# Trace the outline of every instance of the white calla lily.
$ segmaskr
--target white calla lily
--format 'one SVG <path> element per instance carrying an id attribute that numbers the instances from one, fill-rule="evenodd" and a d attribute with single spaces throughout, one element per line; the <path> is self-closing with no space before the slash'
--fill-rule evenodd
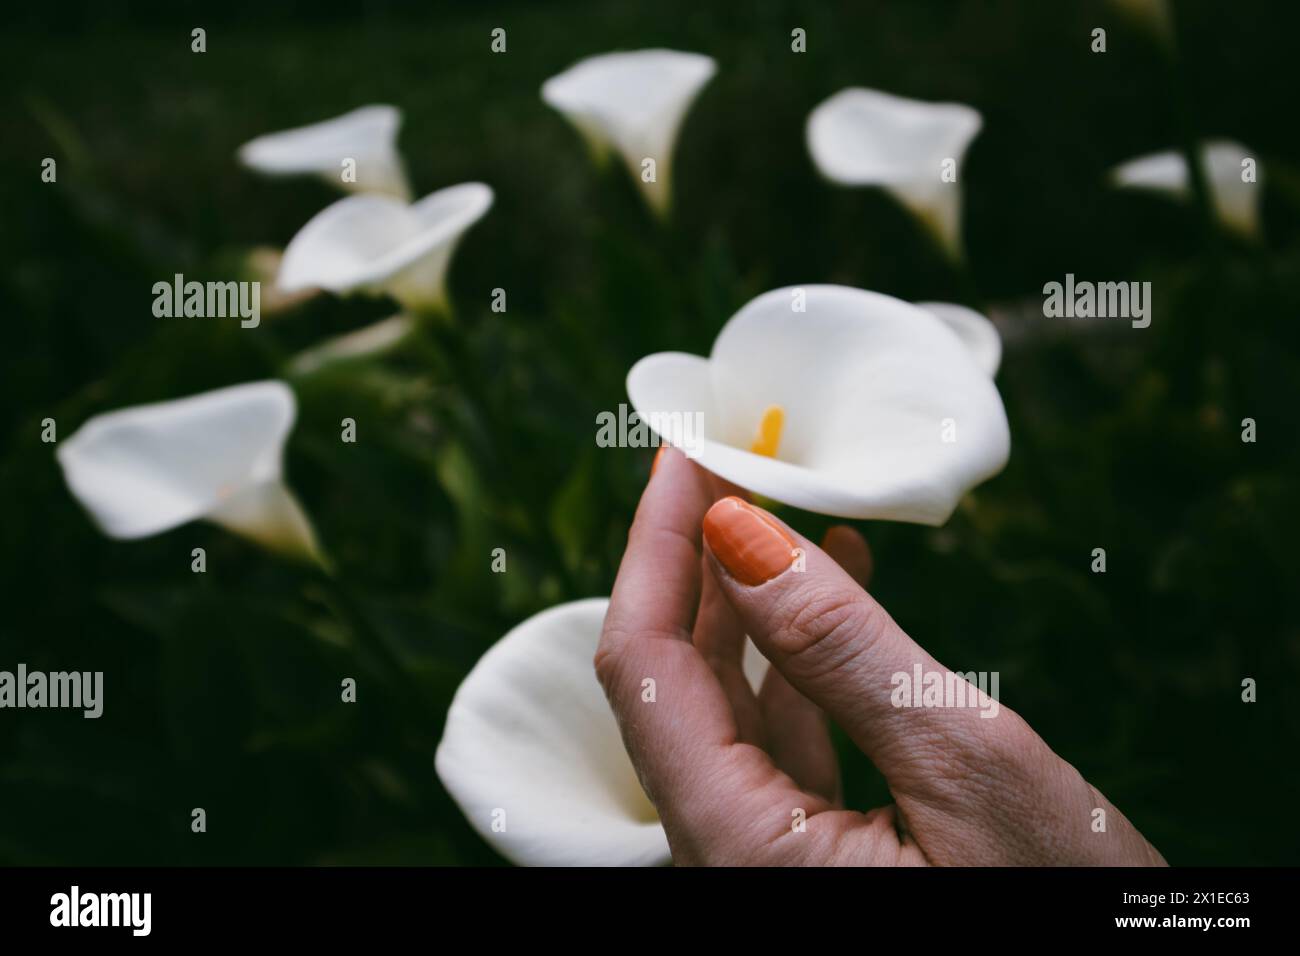
<path id="1" fill-rule="evenodd" d="M 995 376 L 1000 366 L 1002 347 L 1001 338 L 996 328 L 990 320 L 976 311 L 965 306 L 949 303 L 925 302 L 916 304 L 938 318 L 952 330 L 969 350 L 976 363 L 991 377 Z"/>
<path id="2" fill-rule="evenodd" d="M 390 105 L 371 105 L 325 121 L 258 137 L 243 145 L 238 152 L 239 162 L 251 169 L 269 175 L 313 174 L 346 191 L 383 193 L 405 200 L 410 198 L 409 186 L 395 143 L 402 116 L 400 110 Z M 355 179 L 345 178 L 349 160 L 354 165 Z"/>
<path id="3" fill-rule="evenodd" d="M 668 844 L 657 814 L 642 790 L 592 665 L 609 600 L 603 598 L 578 601 L 548 609 L 515 627 L 482 657 L 453 698 L 436 758 L 437 774 L 476 830 L 509 860 L 522 865 L 654 865 L 669 862 Z"/>
<path id="4" fill-rule="evenodd" d="M 289 292 L 318 287 L 340 294 L 355 292 L 390 295 L 413 310 L 446 308 L 445 279 L 451 257 L 463 233 L 486 213 L 494 201 L 491 188 L 481 183 L 466 183 L 442 189 L 409 206 L 388 196 L 361 195 L 344 198 L 318 213 L 294 236 L 285 251 L 278 280 L 280 291 Z"/>
<path id="5" fill-rule="evenodd" d="M 626 379 L 629 398 L 640 418 L 665 441 L 678 443 L 707 470 L 770 499 L 814 512 L 850 518 L 879 518 L 936 525 L 945 522 L 967 490 L 1001 470 L 1010 454 L 1009 430 L 1001 399 L 989 375 L 989 359 L 930 311 L 882 294 L 840 286 L 823 285 L 774 290 L 754 299 L 731 318 L 718 336 L 709 357 L 664 352 L 641 359 Z M 678 422 L 699 420 L 703 436 L 683 443 Z"/>
<path id="6" fill-rule="evenodd" d="M 716 62 L 706 55 L 659 49 L 603 54 L 587 58 L 545 82 L 541 92 L 543 100 L 570 120 L 600 158 L 611 148 L 621 155 L 652 208 L 662 215 L 670 205 L 672 160 L 680 126 L 695 97 L 716 72 Z M 642 164 L 647 158 L 655 161 L 654 182 L 645 181 Z"/>
<path id="7" fill-rule="evenodd" d="M 260 245 L 250 250 L 244 258 L 244 268 L 247 281 L 258 282 L 260 290 L 260 307 L 262 316 L 267 317 L 285 312 L 313 298 L 319 290 L 312 289 L 287 294 L 278 289 L 276 283 L 282 261 L 283 249 Z"/>
<path id="8" fill-rule="evenodd" d="M 332 363 L 362 358 L 370 358 L 386 352 L 415 332 L 416 322 L 409 316 L 403 313 L 376 322 L 356 330 L 336 336 L 297 354 L 288 362 L 288 370 L 293 376 L 308 375 Z"/>
<path id="9" fill-rule="evenodd" d="M 312 527 L 296 499 L 283 483 L 283 448 L 297 413 L 293 392 L 281 382 L 265 381 L 220 389 L 177 400 L 131 407 L 91 418 L 57 448 L 57 457 L 70 490 L 110 538 L 135 539 L 160 533 L 198 519 L 206 519 L 279 552 L 318 561 L 322 560 Z"/>
<path id="10" fill-rule="evenodd" d="M 1224 225 L 1246 236 L 1257 236 L 1259 232 L 1259 191 L 1262 180 L 1262 172 L 1250 151 L 1239 143 L 1226 140 L 1214 140 L 1201 145 L 1201 161 L 1206 174 L 1215 214 Z M 1191 175 L 1182 152 L 1166 151 L 1140 157 L 1121 164 L 1112 171 L 1113 182 L 1119 187 L 1161 192 L 1181 200 L 1191 196 Z M 1252 181 L 1247 181 L 1245 160 L 1252 160 L 1253 172 Z"/>
<path id="11" fill-rule="evenodd" d="M 438 776 L 476 830 L 503 855 L 517 864 L 611 866 L 666 864 L 670 859 L 668 844 L 656 812 L 644 794 L 622 742 L 619 729 L 594 672 L 593 662 L 609 600 L 594 598 L 559 605 L 538 614 L 515 627 L 480 659 L 453 698 L 435 760 Z M 747 642 L 744 670 L 755 690 L 761 684 L 768 662 Z"/>
<path id="12" fill-rule="evenodd" d="M 933 103 L 909 99 L 865 88 L 848 88 L 830 97 L 813 110 L 808 119 L 806 134 L 809 151 L 822 175 L 842 185 L 883 187 L 920 219 L 937 238 L 945 251 L 956 258 L 961 256 L 961 165 L 970 143 L 982 127 L 982 115 L 970 106 L 954 103 Z M 944 181 L 945 165 L 950 161 L 955 181 Z"/>

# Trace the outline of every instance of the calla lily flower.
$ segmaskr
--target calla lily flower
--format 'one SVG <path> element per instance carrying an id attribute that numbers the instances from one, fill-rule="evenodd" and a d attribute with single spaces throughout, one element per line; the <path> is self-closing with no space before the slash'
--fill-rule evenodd
<path id="1" fill-rule="evenodd" d="M 278 281 L 280 291 L 291 292 L 307 288 L 321 288 L 340 294 L 355 292 L 390 295 L 414 311 L 446 308 L 445 278 L 450 259 L 463 233 L 487 212 L 493 201 L 493 190 L 481 183 L 466 183 L 443 189 L 409 205 L 387 196 L 361 195 L 341 199 L 316 215 L 297 233 L 285 250 Z"/>
<path id="2" fill-rule="evenodd" d="M 680 126 L 695 97 L 716 72 L 716 62 L 706 55 L 659 49 L 604 54 L 585 59 L 544 83 L 541 93 L 543 100 L 570 120 L 588 142 L 598 159 L 613 149 L 621 155 L 654 211 L 664 215 L 670 205 L 672 158 Z M 655 182 L 646 182 L 641 172 L 644 159 L 655 160 Z"/>
<path id="3" fill-rule="evenodd" d="M 657 866 L 670 861 L 668 844 L 658 816 L 643 791 L 622 742 L 619 729 L 594 672 L 593 663 L 609 599 L 595 598 L 563 604 L 543 611 L 514 628 L 481 658 L 454 696 L 435 760 L 438 776 L 476 830 L 505 857 L 520 865 Z M 759 687 L 768 663 L 749 642 L 743 665 L 752 687 Z"/>
<path id="4" fill-rule="evenodd" d="M 385 105 L 371 105 L 323 122 L 258 137 L 243 145 L 237 153 L 241 163 L 251 169 L 269 175 L 313 174 L 346 191 L 383 193 L 408 201 L 410 192 L 402 162 L 396 150 L 395 141 L 403 116 L 396 107 Z M 355 161 L 355 182 L 344 181 L 344 160 Z"/>
<path id="5" fill-rule="evenodd" d="M 1248 237 L 1258 236 L 1259 230 L 1259 189 L 1262 182 L 1262 170 L 1255 166 L 1255 182 L 1244 181 L 1243 161 L 1253 157 L 1252 152 L 1239 143 L 1217 139 L 1201 145 L 1201 161 L 1205 170 L 1215 214 L 1224 225 Z M 1183 153 L 1167 151 L 1136 158 L 1117 166 L 1112 172 L 1112 180 L 1118 187 L 1158 191 L 1185 201 L 1191 194 L 1190 173 Z"/>
<path id="6" fill-rule="evenodd" d="M 922 308 L 882 294 L 839 286 L 819 285 L 766 292 L 742 308 L 722 329 L 708 358 L 680 353 L 659 353 L 640 360 L 627 375 L 628 396 L 639 417 L 666 442 L 681 441 L 674 424 L 694 415 L 703 434 L 688 451 L 706 469 L 768 499 L 826 515 L 943 524 L 969 489 L 1003 469 L 1009 454 L 1009 430 L 1002 402 L 989 374 L 993 366 L 983 336 L 995 330 L 956 332 L 928 306 Z"/>
<path id="7" fill-rule="evenodd" d="M 325 366 L 336 362 L 373 357 L 389 350 L 415 331 L 416 325 L 411 317 L 403 313 L 376 322 L 359 329 L 336 336 L 297 354 L 288 362 L 288 371 L 295 376 L 311 374 Z"/>
<path id="8" fill-rule="evenodd" d="M 916 304 L 920 308 L 926 310 L 946 324 L 966 346 L 977 365 L 991 377 L 995 376 L 1000 365 L 1002 350 L 1001 336 L 988 318 L 965 306 L 948 303 L 927 302 Z"/>
<path id="9" fill-rule="evenodd" d="M 292 293 L 282 293 L 276 285 L 284 250 L 267 246 L 259 246 L 250 250 L 244 258 L 244 273 L 248 281 L 258 282 L 261 290 L 260 309 L 263 318 L 286 312 L 315 297 L 319 290 L 307 289 Z"/>
<path id="10" fill-rule="evenodd" d="M 950 255 L 961 256 L 961 183 L 960 170 L 967 148 L 982 126 L 981 114 L 969 106 L 953 103 L 932 103 L 903 98 L 870 89 L 848 87 L 826 100 L 810 113 L 806 132 L 809 151 L 822 175 L 839 184 L 854 186 L 878 186 L 884 188 L 923 222 Z M 956 181 L 944 181 L 944 163 L 952 159 Z"/>
<path id="11" fill-rule="evenodd" d="M 309 560 L 322 561 L 312 526 L 283 479 L 283 448 L 297 413 L 293 392 L 281 382 L 265 381 L 220 389 L 177 400 L 131 407 L 90 418 L 76 433 L 58 445 L 56 454 L 70 490 L 108 537 L 131 540 L 154 535 L 198 519 L 211 521 L 273 550 Z"/>

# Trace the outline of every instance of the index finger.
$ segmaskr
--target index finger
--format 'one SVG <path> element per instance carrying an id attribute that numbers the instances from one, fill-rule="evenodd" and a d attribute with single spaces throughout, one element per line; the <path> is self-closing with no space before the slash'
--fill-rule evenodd
<path id="1" fill-rule="evenodd" d="M 714 501 L 701 471 L 674 448 L 664 452 L 642 497 L 615 585 L 595 661 L 596 670 L 619 723 L 626 746 L 642 784 L 673 839 L 674 834 L 724 830 L 740 804 L 764 799 L 763 788 L 781 775 L 757 748 L 735 747 L 738 731 L 730 703 L 712 668 L 690 641 L 700 593 L 702 566 L 702 518 Z"/>

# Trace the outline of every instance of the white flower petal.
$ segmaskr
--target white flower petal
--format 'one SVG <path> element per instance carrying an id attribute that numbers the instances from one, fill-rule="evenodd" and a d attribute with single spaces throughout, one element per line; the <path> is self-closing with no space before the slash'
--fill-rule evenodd
<path id="1" fill-rule="evenodd" d="M 445 276 L 452 253 L 464 232 L 488 211 L 493 201 L 493 191 L 482 183 L 466 183 L 440 190 L 409 206 L 387 196 L 361 195 L 344 198 L 323 210 L 304 225 L 285 250 L 278 282 L 280 290 L 288 292 L 316 287 L 342 294 L 356 291 L 390 295 L 411 309 L 438 307 L 445 302 Z"/>
<path id="2" fill-rule="evenodd" d="M 293 394 L 282 382 L 268 381 L 225 388 L 182 399 L 132 407 L 94 417 L 58 446 L 56 453 L 71 491 L 110 537 L 128 539 L 150 536 L 200 518 L 213 520 L 279 550 L 316 556 L 315 538 L 304 515 L 282 484 L 283 448 L 297 412 Z"/>
<path id="3" fill-rule="evenodd" d="M 1256 163 L 1254 183 L 1243 181 L 1243 160 L 1254 157 L 1252 152 L 1239 143 L 1225 140 L 1216 140 L 1201 144 L 1202 158 L 1216 215 L 1227 226 L 1247 236 L 1256 236 L 1259 231 L 1259 192 L 1263 179 L 1263 170 Z M 1118 187 L 1161 192 L 1181 200 L 1191 195 L 1190 174 L 1183 153 L 1175 151 L 1166 151 L 1147 155 L 1122 163 L 1112 171 L 1112 179 Z"/>
<path id="4" fill-rule="evenodd" d="M 1123 188 L 1131 188 L 1162 192 L 1178 198 L 1185 198 L 1190 194 L 1189 173 L 1186 163 L 1181 153 L 1173 151 L 1166 151 L 1136 158 L 1119 165 L 1112 170 L 1112 177 L 1115 184 Z"/>
<path id="5" fill-rule="evenodd" d="M 609 599 L 581 600 L 551 608 L 518 625 L 482 657 L 454 696 L 436 758 L 437 774 L 477 831 L 508 859 L 523 865 L 654 865 L 670 861 L 667 841 L 654 809 L 642 790 L 622 742 L 617 724 L 595 675 L 593 661 Z M 504 830 L 492 829 L 504 811 Z"/>
<path id="6" fill-rule="evenodd" d="M 969 106 L 953 103 L 931 103 L 903 98 L 865 88 L 848 88 L 834 95 L 814 109 L 808 120 L 806 133 L 809 151 L 823 176 L 843 185 L 867 185 L 884 187 L 934 231 L 946 250 L 960 252 L 961 166 L 969 144 L 982 128 L 982 115 Z M 946 182 L 942 179 L 944 161 L 954 159 L 958 181 Z"/>
<path id="7" fill-rule="evenodd" d="M 838 286 L 806 286 L 806 313 L 792 311 L 793 288 L 774 290 L 750 302 L 721 330 L 708 360 L 668 353 L 646 357 L 629 372 L 627 386 L 632 407 L 662 438 L 673 438 L 655 425 L 694 412 L 702 413 L 704 437 L 696 450 L 701 466 L 754 492 L 802 509 L 849 518 L 878 518 L 941 525 L 967 490 L 1001 470 L 1007 459 L 1011 440 L 1001 399 L 987 372 L 957 336 L 931 313 L 886 295 Z M 776 459 L 748 452 L 765 410 L 774 404 L 784 408 L 784 427 Z M 947 419 L 955 424 L 955 441 L 945 441 Z"/>
<path id="8" fill-rule="evenodd" d="M 309 300 L 319 293 L 317 289 L 307 289 L 291 293 L 280 292 L 276 284 L 282 261 L 283 249 L 263 246 L 250 250 L 244 259 L 244 268 L 248 280 L 259 282 L 261 316 L 265 318 L 287 311 Z"/>
<path id="9" fill-rule="evenodd" d="M 751 639 L 747 637 L 745 643 L 742 654 L 742 670 L 748 683 L 755 694 L 759 693 L 770 666 L 769 662 L 762 654 Z"/>
<path id="10" fill-rule="evenodd" d="M 330 363 L 380 354 L 391 348 L 411 334 L 415 327 L 414 321 L 406 314 L 400 313 L 351 332 L 339 335 L 301 352 L 290 361 L 289 368 L 294 375 L 304 375 L 309 374 Z"/>
<path id="11" fill-rule="evenodd" d="M 281 481 L 272 481 L 251 486 L 233 495 L 207 516 L 208 520 L 245 537 L 273 551 L 302 557 L 323 563 L 324 559 L 310 523 L 296 498 Z"/>
<path id="12" fill-rule="evenodd" d="M 541 89 L 544 101 L 567 117 L 599 153 L 609 147 L 620 153 L 651 206 L 662 213 L 670 203 L 673 154 L 680 126 L 695 97 L 716 71 L 716 61 L 705 55 L 657 49 L 599 55 L 587 58 L 547 81 Z M 642 179 L 642 161 L 647 158 L 655 159 L 656 181 L 649 184 Z"/>
<path id="13" fill-rule="evenodd" d="M 269 175 L 316 174 L 346 191 L 385 193 L 407 201 L 410 194 L 402 164 L 394 143 L 401 123 L 401 111 L 385 104 L 360 108 L 338 117 L 310 125 L 258 137 L 242 146 L 238 153 L 240 161 L 249 168 Z M 356 182 L 345 182 L 342 177 L 345 158 L 356 163 Z"/>
<path id="14" fill-rule="evenodd" d="M 1001 338 L 996 328 L 989 319 L 972 309 L 958 304 L 930 302 L 916 304 L 938 318 L 953 331 L 969 350 L 978 365 L 991 377 L 995 376 L 1000 365 L 1002 349 Z"/>

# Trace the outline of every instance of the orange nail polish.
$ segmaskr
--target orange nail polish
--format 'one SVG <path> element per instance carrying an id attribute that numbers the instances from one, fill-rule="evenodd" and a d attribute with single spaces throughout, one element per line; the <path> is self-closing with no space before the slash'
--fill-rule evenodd
<path id="1" fill-rule="evenodd" d="M 665 445 L 661 445 L 658 450 L 652 461 L 651 476 L 655 473 L 665 452 L 669 446 Z"/>
<path id="2" fill-rule="evenodd" d="M 791 567 L 795 558 L 795 544 L 785 531 L 763 512 L 737 497 L 728 497 L 715 503 L 706 514 L 703 523 L 703 534 L 711 550 L 731 574 L 742 583 L 751 586 L 762 584 Z"/>

